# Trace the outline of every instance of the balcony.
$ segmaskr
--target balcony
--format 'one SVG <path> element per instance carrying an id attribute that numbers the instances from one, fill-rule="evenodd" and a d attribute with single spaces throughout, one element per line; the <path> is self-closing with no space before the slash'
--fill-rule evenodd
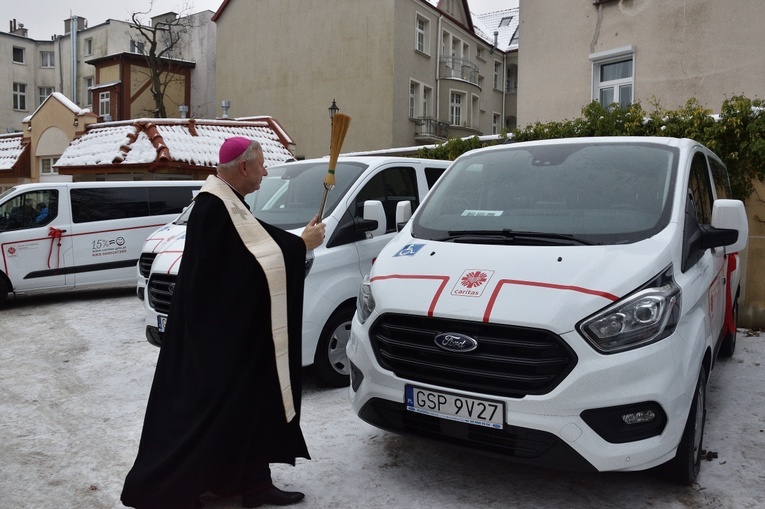
<path id="1" fill-rule="evenodd" d="M 447 123 L 439 121 L 431 117 L 419 117 L 414 119 L 415 125 L 415 140 L 427 143 L 433 143 L 443 141 L 448 138 L 449 125 Z"/>
<path id="2" fill-rule="evenodd" d="M 517 81 L 515 80 L 508 80 L 510 79 L 506 80 L 506 86 L 505 91 L 508 93 L 517 93 Z"/>
<path id="3" fill-rule="evenodd" d="M 479 73 L 477 64 L 470 60 L 466 59 L 448 56 L 442 56 L 440 59 L 440 73 L 442 78 L 450 79 L 458 79 L 466 81 L 478 86 L 478 81 Z"/>

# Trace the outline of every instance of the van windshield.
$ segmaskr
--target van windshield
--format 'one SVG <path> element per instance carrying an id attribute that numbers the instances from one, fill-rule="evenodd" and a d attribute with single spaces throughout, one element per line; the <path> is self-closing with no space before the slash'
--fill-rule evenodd
<path id="1" fill-rule="evenodd" d="M 463 156 L 443 176 L 423 204 L 413 223 L 412 234 L 418 238 L 459 242 L 528 244 L 543 245 L 616 244 L 637 242 L 658 233 L 669 223 L 679 150 L 665 145 L 646 142 L 590 142 L 519 145 L 481 151 Z"/>
<path id="2" fill-rule="evenodd" d="M 245 200 L 256 217 L 270 224 L 286 230 L 303 227 L 318 213 L 324 193 L 323 183 L 327 175 L 328 160 L 323 161 L 297 162 L 268 168 L 268 176 L 263 179 L 260 189 L 246 196 Z M 329 191 L 324 211 L 325 219 L 337 205 L 340 199 L 365 170 L 368 165 L 356 162 L 338 162 L 335 171 L 335 187 Z"/>

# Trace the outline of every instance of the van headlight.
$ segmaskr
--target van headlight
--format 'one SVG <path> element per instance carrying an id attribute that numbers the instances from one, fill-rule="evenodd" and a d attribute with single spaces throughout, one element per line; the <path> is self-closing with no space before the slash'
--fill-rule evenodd
<path id="1" fill-rule="evenodd" d="M 365 323 L 375 308 L 375 301 L 372 295 L 370 277 L 366 275 L 360 287 L 357 303 L 357 315 L 361 323 Z"/>
<path id="2" fill-rule="evenodd" d="M 679 320 L 681 309 L 681 291 L 674 280 L 671 266 L 658 276 L 623 299 L 587 318 L 576 326 L 579 331 L 597 351 L 610 354 L 640 347 L 662 340 L 673 333 Z"/>

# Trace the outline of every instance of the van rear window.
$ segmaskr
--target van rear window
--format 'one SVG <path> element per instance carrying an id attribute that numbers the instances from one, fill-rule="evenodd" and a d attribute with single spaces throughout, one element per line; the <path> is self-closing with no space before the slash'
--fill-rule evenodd
<path id="1" fill-rule="evenodd" d="M 125 187 L 90 188 L 71 189 L 71 195 L 73 222 L 79 223 L 180 213 L 184 207 L 190 204 L 192 199 L 192 187 L 166 187 L 162 186 L 152 187 L 127 186 Z"/>

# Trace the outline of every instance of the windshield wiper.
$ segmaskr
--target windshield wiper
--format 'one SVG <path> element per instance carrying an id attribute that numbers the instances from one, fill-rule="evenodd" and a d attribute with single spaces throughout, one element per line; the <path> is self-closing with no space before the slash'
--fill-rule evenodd
<path id="1" fill-rule="evenodd" d="M 554 245 L 592 245 L 593 243 L 582 239 L 570 234 L 529 231 L 516 231 L 509 229 L 501 230 L 453 230 L 447 232 L 447 236 L 437 239 L 441 241 L 464 242 L 474 242 L 479 243 L 483 242 L 496 243 L 542 243 Z"/>

